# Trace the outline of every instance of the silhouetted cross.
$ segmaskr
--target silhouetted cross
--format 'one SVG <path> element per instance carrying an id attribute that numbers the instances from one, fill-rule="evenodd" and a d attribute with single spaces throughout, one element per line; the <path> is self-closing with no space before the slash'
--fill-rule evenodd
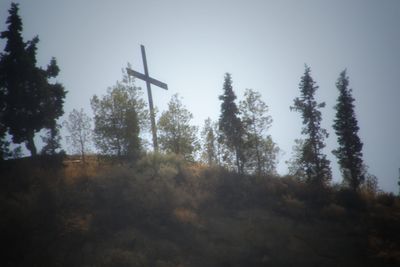
<path id="1" fill-rule="evenodd" d="M 135 71 L 129 68 L 126 69 L 128 74 L 135 77 L 145 81 L 147 86 L 148 99 L 149 105 L 151 122 L 152 134 L 153 141 L 154 151 L 158 151 L 157 132 L 156 127 L 154 110 L 153 103 L 151 88 L 151 84 L 155 85 L 162 88 L 166 90 L 168 90 L 168 85 L 149 76 L 145 51 L 145 47 L 141 44 L 141 49 L 142 57 L 144 68 L 144 74 Z"/>

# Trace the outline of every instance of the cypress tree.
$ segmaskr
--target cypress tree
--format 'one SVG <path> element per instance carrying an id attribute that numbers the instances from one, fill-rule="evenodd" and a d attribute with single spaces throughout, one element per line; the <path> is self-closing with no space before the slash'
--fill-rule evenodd
<path id="1" fill-rule="evenodd" d="M 335 107 L 336 111 L 336 117 L 334 121 L 333 127 L 337 136 L 339 147 L 333 151 L 334 155 L 338 158 L 338 162 L 343 176 L 344 182 L 346 184 L 355 191 L 357 190 L 364 180 L 362 153 L 363 144 L 358 135 L 359 128 L 354 109 L 354 99 L 352 96 L 352 89 L 348 88 L 349 84 L 349 79 L 346 74 L 346 70 L 341 72 L 336 84 L 336 86 L 339 91 L 339 96 Z"/>

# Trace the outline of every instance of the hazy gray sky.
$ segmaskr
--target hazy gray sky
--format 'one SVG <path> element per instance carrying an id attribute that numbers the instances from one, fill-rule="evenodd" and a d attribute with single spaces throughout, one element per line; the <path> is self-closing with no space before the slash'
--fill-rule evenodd
<path id="1" fill-rule="evenodd" d="M 24 38 L 29 39 L 37 34 L 40 38 L 38 49 L 38 63 L 44 67 L 54 55 L 57 59 L 62 72 L 57 80 L 63 83 L 68 91 L 65 107 L 66 115 L 74 108 L 83 108 L 90 113 L 90 99 L 93 94 L 101 95 L 121 77 L 121 70 L 129 61 L 135 70 L 143 71 L 139 44 L 145 44 L 150 75 L 169 84 L 169 92 L 153 87 L 154 101 L 161 111 L 166 108 L 166 104 L 173 94 L 178 93 L 183 97 L 183 102 L 194 115 L 194 124 L 201 125 L 207 117 L 218 119 L 220 107 L 218 97 L 222 92 L 223 74 L 228 71 L 232 74 L 235 92 L 240 100 L 245 88 L 252 88 L 261 92 L 274 120 L 270 133 L 284 152 L 278 169 L 281 174 L 288 172 L 284 163 L 290 156 L 294 140 L 300 137 L 301 125 L 300 114 L 288 110 L 294 98 L 299 95 L 298 85 L 306 62 L 311 68 L 313 77 L 320 87 L 316 96 L 319 102 L 325 101 L 327 105 L 323 111 L 323 124 L 330 134 L 325 151 L 331 160 L 334 173 L 334 181 L 341 181 L 336 162 L 331 152 L 336 146 L 336 137 L 331 126 L 334 118 L 334 107 L 338 93 L 335 84 L 341 70 L 347 68 L 356 103 L 356 112 L 361 130 L 359 134 L 364 144 L 364 160 L 370 167 L 370 172 L 378 177 L 380 187 L 387 191 L 397 192 L 398 169 L 400 165 L 400 104 L 400 1 L 392 0 L 329 1 L 321 0 L 265 1 L 169 0 L 124 1 L 76 0 L 61 1 L 53 0 L 20 0 L 20 12 L 24 25 Z M 11 1 L 0 0 L 1 31 L 5 30 L 5 23 Z M 146 87 L 142 81 L 136 81 L 137 86 Z"/>

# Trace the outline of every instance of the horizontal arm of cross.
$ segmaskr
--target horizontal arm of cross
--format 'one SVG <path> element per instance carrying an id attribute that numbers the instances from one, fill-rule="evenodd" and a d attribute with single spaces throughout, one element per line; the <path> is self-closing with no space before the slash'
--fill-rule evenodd
<path id="1" fill-rule="evenodd" d="M 145 81 L 147 82 L 147 81 L 163 89 L 168 90 L 168 85 L 164 83 L 153 78 L 147 76 L 143 74 L 133 70 L 129 68 L 125 69 L 127 70 L 128 75 L 130 75 Z"/>

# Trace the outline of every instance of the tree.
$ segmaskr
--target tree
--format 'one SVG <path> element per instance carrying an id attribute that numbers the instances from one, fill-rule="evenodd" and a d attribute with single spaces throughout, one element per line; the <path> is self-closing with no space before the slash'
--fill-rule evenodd
<path id="1" fill-rule="evenodd" d="M 91 104 L 94 115 L 94 142 L 98 149 L 104 154 L 115 155 L 119 157 L 127 157 L 131 159 L 136 159 L 140 152 L 140 140 L 139 136 L 140 130 L 139 124 L 138 107 L 137 90 L 140 90 L 133 86 L 127 86 L 123 83 L 118 82 L 115 86 L 108 88 L 106 95 L 101 98 L 94 95 L 91 100 Z"/>
<path id="2" fill-rule="evenodd" d="M 322 150 L 325 146 L 324 139 L 328 137 L 327 131 L 321 127 L 322 118 L 319 109 L 325 107 L 325 102 L 317 103 L 314 96 L 316 91 L 318 88 L 311 76 L 311 71 L 309 67 L 305 65 L 305 72 L 301 79 L 299 86 L 301 96 L 294 99 L 294 106 L 291 107 L 292 110 L 300 112 L 303 120 L 302 134 L 307 136 L 301 149 L 300 166 L 305 175 L 307 181 L 312 184 L 323 185 L 331 179 L 331 170 L 329 164 L 330 164 Z"/>
<path id="3" fill-rule="evenodd" d="M 11 156 L 11 152 L 9 148 L 10 144 L 10 143 L 6 138 L 7 133 L 7 129 L 3 122 L 4 110 L 5 108 L 2 100 L 1 100 L 3 96 L 2 95 L 2 90 L 0 90 L 0 161 L 5 159 Z"/>
<path id="4" fill-rule="evenodd" d="M 10 142 L 6 139 L 7 133 L 7 128 L 5 124 L 4 123 L 4 118 L 5 108 L 6 104 L 4 99 L 5 97 L 5 91 L 1 86 L 0 88 L 0 161 L 5 159 L 11 156 L 11 152 L 9 148 L 10 144 Z"/>
<path id="5" fill-rule="evenodd" d="M 57 77 L 59 70 L 55 59 L 52 58 L 46 70 L 36 66 L 36 51 L 39 40 L 38 36 L 29 41 L 24 42 L 21 35 L 22 29 L 22 21 L 18 14 L 18 4 L 12 3 L 9 12 L 9 16 L 7 20 L 8 30 L 1 33 L 0 38 L 6 40 L 6 45 L 3 53 L 0 54 L 0 85 L 3 105 L 5 106 L 3 117 L 4 124 L 10 134 L 14 143 L 20 143 L 25 142 L 27 148 L 33 157 L 37 154 L 37 150 L 34 141 L 35 134 L 44 128 L 50 129 L 54 127 L 56 119 L 63 115 L 63 105 L 66 92 L 60 83 L 50 83 L 49 79 Z"/>
<path id="6" fill-rule="evenodd" d="M 210 118 L 207 118 L 204 123 L 204 125 L 201 133 L 202 139 L 202 145 L 203 149 L 201 157 L 206 163 L 210 166 L 217 164 L 218 159 L 217 158 L 217 151 L 218 135 L 217 137 L 215 130 L 214 132 L 213 124 Z"/>
<path id="7" fill-rule="evenodd" d="M 235 155 L 236 161 L 236 165 L 238 173 L 244 173 L 244 164 L 243 141 L 243 137 L 244 131 L 242 123 L 239 116 L 239 111 L 237 106 L 235 102 L 236 96 L 234 92 L 233 92 L 231 75 L 227 72 L 225 75 L 223 87 L 223 94 L 218 97 L 222 101 L 221 106 L 221 112 L 219 120 L 219 128 L 221 132 L 221 140 Z"/>
<path id="8" fill-rule="evenodd" d="M 272 175 L 276 175 L 277 174 L 276 167 L 278 163 L 278 157 L 280 150 L 280 149 L 277 145 L 272 139 L 271 135 L 268 135 L 268 136 L 262 139 L 260 145 L 261 149 L 261 153 L 260 157 L 261 172 L 260 174 Z"/>
<path id="9" fill-rule="evenodd" d="M 352 189 L 356 191 L 363 182 L 364 178 L 362 154 L 362 149 L 363 145 L 358 135 L 359 128 L 354 109 L 354 99 L 352 96 L 352 90 L 348 88 L 349 83 L 349 79 L 346 73 L 346 69 L 340 73 L 336 86 L 339 91 L 339 94 L 335 108 L 336 110 L 336 117 L 334 121 L 333 127 L 337 136 L 339 147 L 332 153 L 338 158 L 338 162 L 343 176 L 344 182 L 346 184 Z"/>
<path id="10" fill-rule="evenodd" d="M 67 141 L 70 145 L 73 151 L 80 154 L 83 162 L 85 162 L 85 156 L 89 150 L 90 145 L 92 136 L 92 130 L 91 123 L 92 119 L 85 113 L 83 109 L 80 109 L 80 111 L 73 109 L 69 114 L 68 121 L 64 121 L 64 125 L 67 129 L 70 135 L 67 137 Z"/>
<path id="11" fill-rule="evenodd" d="M 400 169 L 399 167 L 399 172 L 398 183 L 397 183 L 399 187 L 399 191 L 398 196 L 400 196 Z"/>
<path id="12" fill-rule="evenodd" d="M 168 104 L 168 110 L 163 112 L 158 120 L 159 140 L 162 149 L 168 153 L 174 153 L 182 156 L 187 160 L 194 160 L 194 152 L 198 150 L 198 143 L 196 135 L 198 127 L 190 125 L 190 120 L 194 117 L 183 105 L 177 94 L 174 94 Z"/>
<path id="13" fill-rule="evenodd" d="M 295 144 L 292 148 L 292 154 L 291 158 L 287 161 L 284 163 L 286 163 L 288 167 L 289 175 L 293 175 L 301 180 L 306 179 L 306 178 L 303 167 L 302 160 L 302 156 L 304 144 L 304 140 L 302 139 L 296 139 L 294 140 Z"/>
<path id="14" fill-rule="evenodd" d="M 60 126 L 61 125 L 57 124 L 49 129 L 48 130 L 46 136 L 42 136 L 42 140 L 45 145 L 43 147 L 41 151 L 41 154 L 48 155 L 56 155 L 61 147 L 60 140 L 61 142 L 60 130 Z"/>
<path id="15" fill-rule="evenodd" d="M 272 123 L 272 119 L 270 115 L 268 115 L 268 107 L 265 102 L 261 98 L 261 94 L 251 89 L 246 89 L 244 96 L 244 100 L 240 101 L 239 108 L 240 106 L 241 119 L 244 131 L 244 153 L 245 153 L 247 169 L 259 175 L 264 174 L 271 174 L 276 172 L 275 170 L 277 155 L 279 149 L 273 141 L 270 135 L 267 136 L 267 131 L 270 127 Z"/>
<path id="16" fill-rule="evenodd" d="M 218 121 L 213 122 L 210 118 L 207 118 L 204 123 L 204 125 L 201 133 L 202 141 L 202 150 L 201 159 L 209 165 L 213 165 L 222 166 L 224 162 L 227 167 L 232 166 L 231 161 L 229 157 L 229 152 L 226 146 L 222 141 L 221 136 L 221 132 L 219 129 L 219 125 Z"/>

